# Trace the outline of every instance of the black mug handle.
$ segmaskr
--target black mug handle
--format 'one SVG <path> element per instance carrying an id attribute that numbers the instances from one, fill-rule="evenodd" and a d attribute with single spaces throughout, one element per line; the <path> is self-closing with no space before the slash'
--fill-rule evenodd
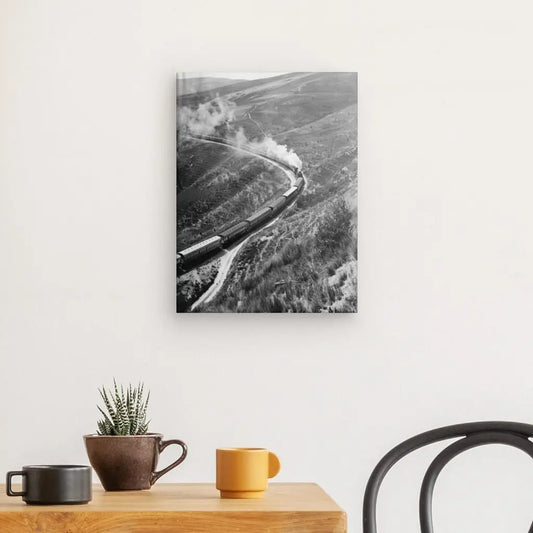
<path id="1" fill-rule="evenodd" d="M 151 478 L 150 485 L 152 485 L 162 476 L 172 469 L 176 467 L 184 461 L 187 455 L 187 447 L 185 443 L 180 440 L 176 439 L 170 439 L 172 440 L 162 441 L 159 444 L 159 454 L 168 446 L 172 444 L 176 444 L 182 447 L 182 454 L 176 461 L 172 463 L 161 471 L 156 471 L 152 473 Z"/>
<path id="2" fill-rule="evenodd" d="M 25 477 L 26 473 L 22 471 L 8 471 L 6 477 L 6 491 L 8 496 L 24 496 L 26 493 L 26 491 L 22 491 L 18 492 L 12 490 L 12 478 L 15 476 L 20 476 Z"/>

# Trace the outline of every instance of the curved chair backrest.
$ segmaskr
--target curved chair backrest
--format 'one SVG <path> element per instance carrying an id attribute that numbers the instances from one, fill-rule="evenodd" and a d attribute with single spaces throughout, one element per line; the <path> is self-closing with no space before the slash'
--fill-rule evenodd
<path id="1" fill-rule="evenodd" d="M 377 497 L 383 479 L 394 464 L 408 454 L 424 446 L 447 439 L 460 438 L 442 451 L 433 461 L 426 472 L 421 487 L 419 505 L 420 525 L 422 533 L 433 533 L 432 508 L 432 499 L 435 483 L 441 471 L 449 461 L 462 452 L 475 447 L 488 444 L 504 444 L 520 449 L 533 458 L 533 442 L 528 439 L 533 436 L 533 425 L 511 422 L 475 422 L 444 427 L 423 433 L 409 439 L 398 445 L 385 455 L 372 472 L 366 487 L 363 508 L 363 533 L 377 533 L 376 516 Z M 533 533 L 533 525 L 529 532 Z"/>

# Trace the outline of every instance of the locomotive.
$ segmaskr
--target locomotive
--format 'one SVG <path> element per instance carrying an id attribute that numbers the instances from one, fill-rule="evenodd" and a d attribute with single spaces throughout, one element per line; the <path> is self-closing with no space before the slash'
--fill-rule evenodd
<path id="1" fill-rule="evenodd" d="M 200 260 L 206 257 L 215 251 L 220 249 L 237 240 L 254 229 L 262 225 L 266 221 L 275 217 L 287 204 L 291 203 L 304 187 L 304 177 L 301 169 L 281 163 L 284 166 L 290 169 L 297 177 L 295 183 L 283 194 L 245 219 L 238 222 L 214 236 L 193 245 L 177 253 L 177 266 L 180 267 Z"/>

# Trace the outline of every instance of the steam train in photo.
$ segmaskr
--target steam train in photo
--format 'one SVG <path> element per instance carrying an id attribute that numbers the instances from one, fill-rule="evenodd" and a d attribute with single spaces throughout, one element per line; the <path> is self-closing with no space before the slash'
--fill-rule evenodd
<path id="1" fill-rule="evenodd" d="M 291 166 L 279 161 L 275 160 L 276 163 L 281 165 L 293 172 L 297 179 L 294 184 L 284 193 L 257 211 L 247 218 L 238 222 L 214 236 L 193 245 L 177 253 L 177 267 L 182 268 L 192 263 L 196 263 L 218 250 L 236 241 L 276 216 L 283 210 L 285 206 L 292 202 L 304 187 L 304 177 L 301 169 Z"/>

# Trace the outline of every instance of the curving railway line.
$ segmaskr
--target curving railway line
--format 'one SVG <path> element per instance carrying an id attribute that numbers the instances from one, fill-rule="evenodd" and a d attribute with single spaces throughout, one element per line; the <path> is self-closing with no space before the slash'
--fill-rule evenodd
<path id="1" fill-rule="evenodd" d="M 184 273 L 220 251 L 227 248 L 255 232 L 276 219 L 297 197 L 305 187 L 305 177 L 302 170 L 265 154 L 238 146 L 224 139 L 211 136 L 194 136 L 193 139 L 224 145 L 247 152 L 255 156 L 265 159 L 282 168 L 289 177 L 291 184 L 290 188 L 283 193 L 248 217 L 237 222 L 228 228 L 220 231 L 215 231 L 211 237 L 202 240 L 177 253 L 177 267 L 178 273 Z"/>

